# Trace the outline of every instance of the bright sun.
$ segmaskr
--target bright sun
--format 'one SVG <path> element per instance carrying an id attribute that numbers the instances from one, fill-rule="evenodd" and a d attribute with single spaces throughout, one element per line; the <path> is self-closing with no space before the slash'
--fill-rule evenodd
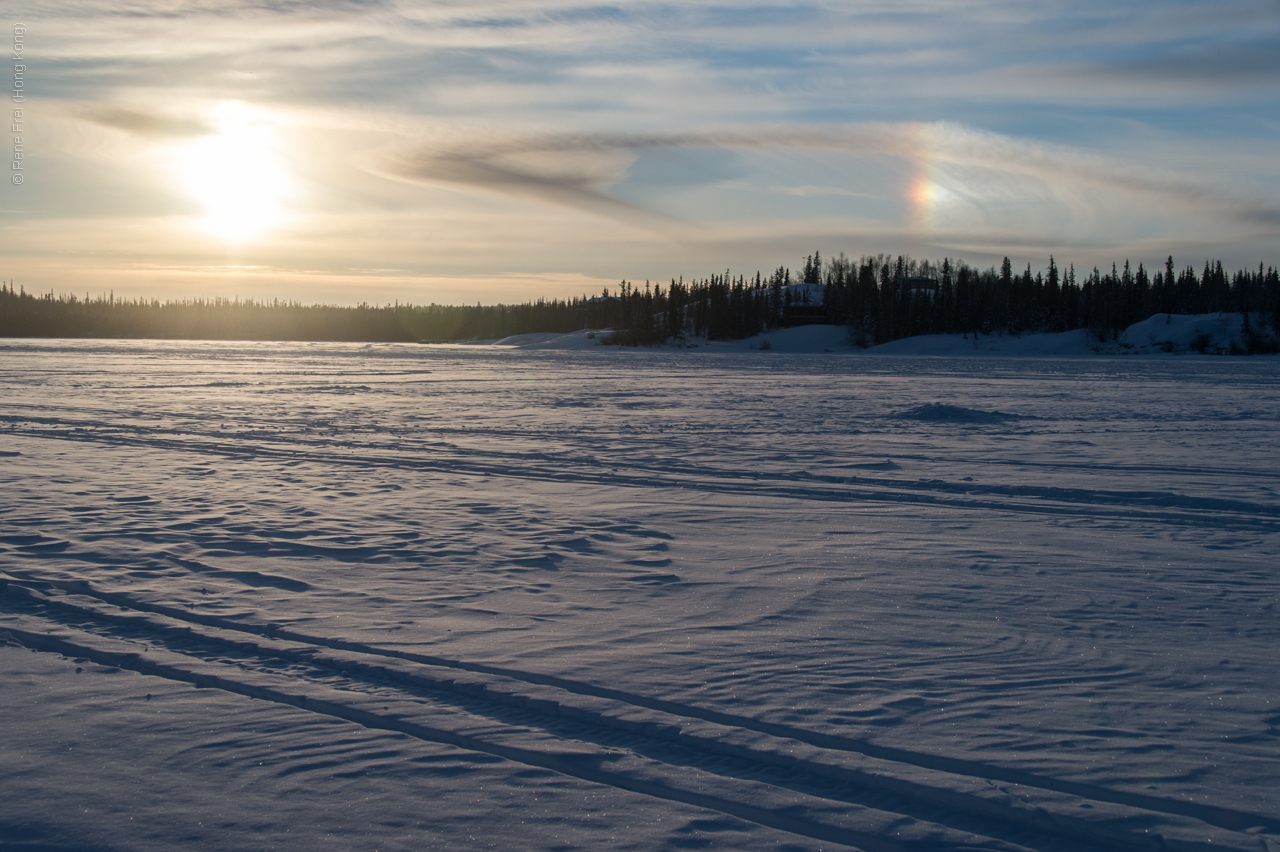
<path id="1" fill-rule="evenodd" d="M 203 137 L 185 148 L 180 155 L 178 166 L 187 190 L 207 211 L 202 225 L 211 232 L 231 242 L 244 242 L 260 236 L 284 219 L 284 204 L 293 188 L 289 172 L 278 150 L 270 116 L 241 103 L 227 103 L 214 114 L 218 135 Z"/>

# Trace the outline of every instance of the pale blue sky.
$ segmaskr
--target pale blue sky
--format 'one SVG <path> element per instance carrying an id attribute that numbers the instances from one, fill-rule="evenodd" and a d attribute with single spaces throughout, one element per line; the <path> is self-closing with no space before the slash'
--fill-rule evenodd
<path id="1" fill-rule="evenodd" d="M 1280 262 L 1280 2 L 1077 2 L 659 3 L 143 2 L 3 2 L 6 19 L 25 24 L 24 183 L 4 183 L 0 275 L 34 289 L 139 295 L 234 295 L 332 301 L 495 301 L 596 291 L 606 283 L 796 266 L 807 252 L 889 252 L 990 264 L 1005 255 L 1040 268 L 1051 252 L 1063 264 L 1223 260 L 1230 266 Z"/>

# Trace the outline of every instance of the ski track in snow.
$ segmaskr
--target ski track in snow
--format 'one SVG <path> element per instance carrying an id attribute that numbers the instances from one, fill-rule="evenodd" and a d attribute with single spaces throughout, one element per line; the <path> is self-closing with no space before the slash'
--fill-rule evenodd
<path id="1" fill-rule="evenodd" d="M 181 689 L 198 686 L 209 709 L 232 707 L 294 732 L 268 751 L 314 783 L 377 786 L 383 805 L 358 831 L 381 848 L 475 847 L 578 848 L 1146 849 L 1280 849 L 1276 794 L 1280 685 L 1275 676 L 1280 383 L 1269 361 L 992 360 L 650 352 L 514 352 L 383 345 L 58 342 L 0 344 L 3 515 L 0 519 L 0 639 L 84 663 L 73 673 L 6 653 L 9 707 L 93 706 L 92 722 L 141 754 L 170 747 L 178 732 L 148 740 L 124 722 L 142 691 L 200 717 Z M 96 837 L 102 848 L 160 848 L 191 836 L 210 848 L 242 848 L 270 835 L 281 848 L 307 848 L 308 799 L 278 838 L 249 803 L 242 817 L 180 835 L 129 827 L 121 799 L 103 792 L 98 812 L 62 813 L 36 801 L 80 770 L 34 734 L 15 736 L 0 791 L 30 805 L 28 822 L 0 816 L 0 830 L 21 838 Z M 494 796 L 561 796 L 555 817 L 496 803 L 480 837 L 462 804 L 408 829 L 396 791 L 426 789 L 443 802 L 458 791 L 430 761 L 459 761 Z M 571 797 L 602 789 L 626 827 L 602 817 L 567 826 Z M 351 754 L 350 739 L 328 739 L 334 723 L 362 732 L 377 759 Z M 248 771 L 227 761 L 205 783 L 226 792 Z M 428 767 L 410 776 L 385 767 L 387 754 Z M 65 676 L 93 685 L 83 692 L 58 685 Z M 20 768 L 39 758 L 41 786 Z"/>

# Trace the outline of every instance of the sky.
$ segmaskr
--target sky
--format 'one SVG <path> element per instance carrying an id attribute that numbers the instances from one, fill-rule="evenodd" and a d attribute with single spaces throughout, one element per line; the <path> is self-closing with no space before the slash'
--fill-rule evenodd
<path id="1" fill-rule="evenodd" d="M 949 0 L 772 3 L 684 2 L 292 2 L 288 0 L 0 0 L 13 43 L 8 148 L 23 158 L 0 189 L 0 277 L 30 291 L 155 298 L 231 297 L 337 303 L 487 303 L 592 294 L 618 283 L 799 267 L 811 252 L 959 258 L 983 269 L 1008 255 L 1017 266 L 1138 264 L 1223 262 L 1230 269 L 1280 261 L 1280 3 Z"/>

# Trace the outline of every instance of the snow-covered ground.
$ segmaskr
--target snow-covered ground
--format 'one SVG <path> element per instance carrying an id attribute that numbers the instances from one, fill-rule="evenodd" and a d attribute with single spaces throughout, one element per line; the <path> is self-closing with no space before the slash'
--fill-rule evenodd
<path id="1" fill-rule="evenodd" d="M 870 354 L 891 355 L 926 355 L 960 357 L 980 356 L 1045 357 L 1089 357 L 1117 355 L 1125 356 L 1186 357 L 1221 356 L 1246 349 L 1242 314 L 1215 313 L 1198 315 L 1158 314 L 1129 327 L 1114 340 L 1102 342 L 1090 331 L 1081 329 L 1061 333 L 969 335 L 929 335 L 902 339 L 864 350 Z"/>
<path id="2" fill-rule="evenodd" d="M 655 348 L 699 349 L 718 353 L 755 351 L 794 354 L 822 353 L 960 357 L 1089 357 L 1121 355 L 1128 356 L 1219 356 L 1246 349 L 1242 315 L 1217 313 L 1198 315 L 1159 314 L 1129 327 L 1114 340 L 1100 341 L 1092 332 L 1082 329 L 1058 333 L 1010 334 L 941 334 L 910 337 L 867 348 L 856 347 L 844 326 L 814 325 L 777 329 L 743 340 L 711 340 L 692 338 Z M 470 341 L 459 345 L 566 351 L 592 350 L 604 346 L 613 331 L 584 329 L 570 333 L 536 333 L 517 335 L 498 340 Z"/>
<path id="3" fill-rule="evenodd" d="M 33 849 L 986 849 L 1280 849 L 1280 683 L 1275 662 L 1280 632 L 1280 382 L 1274 358 L 960 358 L 733 351 L 80 341 L 0 342 L 0 678 L 0 844 Z"/>

